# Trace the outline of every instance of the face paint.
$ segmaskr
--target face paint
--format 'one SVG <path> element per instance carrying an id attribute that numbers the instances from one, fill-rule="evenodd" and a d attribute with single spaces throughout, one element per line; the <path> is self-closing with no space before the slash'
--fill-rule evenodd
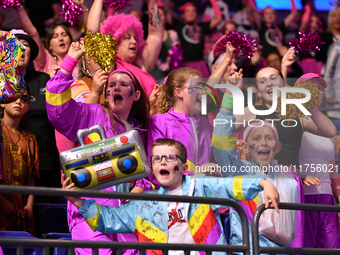
<path id="1" fill-rule="evenodd" d="M 132 97 L 133 95 L 133 85 L 130 85 L 129 97 Z"/>
<path id="2" fill-rule="evenodd" d="M 110 96 L 111 94 L 111 90 L 107 90 L 106 95 L 106 96 Z"/>
<path id="3" fill-rule="evenodd" d="M 179 171 L 179 167 L 177 166 L 175 166 L 174 169 L 174 171 Z"/>
<path id="4" fill-rule="evenodd" d="M 250 149 L 255 149 L 255 144 L 251 144 L 253 145 L 250 145 Z"/>

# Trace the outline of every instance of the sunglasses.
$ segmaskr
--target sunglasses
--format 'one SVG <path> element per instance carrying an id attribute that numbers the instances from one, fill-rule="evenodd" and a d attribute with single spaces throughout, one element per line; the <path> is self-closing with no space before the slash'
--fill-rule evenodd
<path id="1" fill-rule="evenodd" d="M 24 96 L 20 97 L 21 102 L 24 103 L 28 103 L 29 105 L 30 101 L 30 97 L 26 95 L 22 95 Z"/>

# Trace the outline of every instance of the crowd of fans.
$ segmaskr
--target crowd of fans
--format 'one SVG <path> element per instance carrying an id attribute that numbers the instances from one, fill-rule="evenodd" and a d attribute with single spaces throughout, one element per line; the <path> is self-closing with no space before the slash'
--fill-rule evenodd
<path id="1" fill-rule="evenodd" d="M 312 82 L 320 93 L 319 106 L 336 108 L 340 106 L 340 86 L 336 80 L 340 63 L 340 9 L 335 2 L 326 22 L 311 0 L 302 0 L 302 9 L 298 11 L 293 0 L 290 12 L 278 23 L 276 15 L 278 11 L 268 7 L 258 10 L 254 0 L 241 0 L 239 10 L 229 14 L 228 1 L 212 0 L 203 2 L 148 0 L 139 6 L 119 14 L 112 8 L 103 8 L 103 0 L 73 0 L 83 11 L 81 22 L 71 26 L 60 19 L 61 5 L 60 1 L 44 1 L 41 6 L 32 5 L 32 1 L 27 0 L 18 9 L 0 10 L 0 40 L 4 41 L 9 32 L 15 35 L 26 48 L 19 62 L 19 68 L 24 77 L 27 89 L 22 97 L 8 104 L 1 104 L 1 121 L 3 141 L 1 184 L 49 187 L 60 187 L 72 189 L 64 175 L 60 176 L 59 153 L 77 146 L 77 130 L 99 125 L 103 125 L 107 138 L 135 129 L 139 132 L 153 171 L 148 177 L 135 181 L 134 185 L 126 184 L 103 189 L 107 191 L 123 191 L 139 193 L 146 191 L 162 194 L 220 197 L 231 198 L 241 202 L 250 223 L 258 201 L 258 194 L 263 188 L 266 204 L 270 198 L 277 211 L 277 204 L 284 195 L 280 190 L 262 177 L 239 178 L 234 174 L 222 172 L 223 182 L 211 177 L 193 180 L 196 170 L 206 166 L 235 166 L 239 168 L 253 166 L 263 170 L 262 166 L 275 165 L 287 166 L 289 178 L 282 179 L 285 190 L 296 190 L 296 202 L 334 205 L 340 198 L 340 181 L 334 157 L 339 147 L 336 137 L 337 130 L 334 124 L 340 117 L 340 112 L 335 109 L 324 114 L 316 107 L 311 110 L 311 118 L 297 118 L 294 128 L 287 128 L 279 124 L 274 126 L 265 121 L 261 129 L 253 128 L 258 122 L 246 128 L 240 124 L 256 119 L 279 119 L 276 112 L 262 116 L 254 113 L 254 109 L 264 111 L 272 108 L 275 87 L 293 86 L 302 82 Z M 166 208 L 160 209 L 152 203 L 131 201 L 123 205 L 119 199 L 97 199 L 93 201 L 69 197 L 67 213 L 69 228 L 73 240 L 121 241 L 135 242 L 139 241 L 220 244 L 227 243 L 221 232 L 220 212 L 227 209 L 214 206 L 190 205 L 189 209 L 182 203 L 164 203 Z M 298 212 L 293 221 L 294 234 L 285 241 L 265 232 L 260 237 L 261 246 L 275 246 L 339 248 L 339 222 L 337 214 L 332 212 Z M 58 198 L 0 194 L 0 230 L 26 230 L 36 235 L 33 211 L 34 202 L 60 203 Z M 217 94 L 223 99 L 221 109 L 212 103 L 208 105 L 208 116 L 201 115 L 203 89 L 191 84 L 191 78 L 206 78 L 209 85 L 228 83 L 242 89 L 245 97 L 249 97 L 245 89 L 251 85 L 253 93 L 251 106 L 246 98 L 244 115 L 233 115 L 233 101 L 230 90 L 217 89 Z M 106 72 L 92 59 L 84 55 L 84 46 L 80 38 L 99 31 L 113 36 L 117 43 L 116 64 Z M 226 37 L 231 30 L 259 39 L 258 49 L 250 58 L 240 55 L 234 45 L 226 43 Z M 319 50 L 296 54 L 295 49 L 289 47 L 289 42 L 298 36 L 298 32 L 317 32 L 324 41 Z M 230 208 L 231 222 L 230 244 L 242 244 L 242 237 L 239 217 Z M 214 126 L 215 118 L 236 122 L 235 126 Z M 327 166 L 322 174 L 311 171 L 309 166 L 313 164 Z M 100 140 L 98 135 L 92 134 L 85 139 L 88 144 Z M 77 254 L 93 254 L 89 248 L 75 248 Z M 99 254 L 113 254 L 114 250 L 102 249 Z M 198 233 L 208 226 L 207 234 Z M 150 220 L 158 212 L 160 219 Z M 202 219 L 195 219 L 199 213 L 203 214 Z M 127 250 L 123 253 L 138 253 L 133 250 Z M 255 82 L 247 80 L 243 78 L 256 78 Z M 141 212 L 143 207 L 151 208 Z"/>

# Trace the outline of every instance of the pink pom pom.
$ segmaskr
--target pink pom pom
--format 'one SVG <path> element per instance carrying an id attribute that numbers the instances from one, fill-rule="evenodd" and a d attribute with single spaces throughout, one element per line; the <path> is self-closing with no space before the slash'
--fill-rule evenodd
<path id="1" fill-rule="evenodd" d="M 258 45 L 258 40 L 256 39 L 250 40 L 250 39 L 247 35 L 243 34 L 239 34 L 238 32 L 231 30 L 228 34 L 226 38 L 227 39 L 227 43 L 230 43 L 235 47 L 236 51 L 243 55 L 247 56 L 248 58 L 252 57 L 253 53 L 256 52 Z"/>
<path id="2" fill-rule="evenodd" d="M 169 53 L 170 59 L 169 65 L 172 70 L 177 68 L 179 67 L 179 63 L 183 60 L 183 51 L 181 45 L 177 44 L 179 45 L 174 45 L 170 51 L 169 49 Z"/>
<path id="3" fill-rule="evenodd" d="M 72 26 L 79 21 L 81 16 L 83 12 L 82 8 L 81 8 L 74 4 L 72 0 L 61 0 L 62 2 L 62 9 L 60 13 L 60 17 L 64 19 L 66 23 L 67 22 L 71 24 L 71 26 Z"/>
<path id="4" fill-rule="evenodd" d="M 24 0 L 0 0 L 0 5 L 1 7 L 6 9 L 11 8 L 19 9 L 20 5 L 20 4 L 24 2 Z"/>
<path id="5" fill-rule="evenodd" d="M 307 53 L 312 51 L 319 50 L 319 45 L 324 44 L 321 37 L 318 33 L 311 32 L 306 35 L 304 32 L 299 32 L 298 38 L 293 40 L 289 43 L 290 47 L 293 47 L 295 50 L 296 54 L 298 54 L 302 52 L 307 52 Z"/>
<path id="6" fill-rule="evenodd" d="M 130 0 L 104 0 L 103 5 L 105 7 L 112 7 L 117 11 L 121 10 L 127 6 L 131 6 L 131 4 Z"/>

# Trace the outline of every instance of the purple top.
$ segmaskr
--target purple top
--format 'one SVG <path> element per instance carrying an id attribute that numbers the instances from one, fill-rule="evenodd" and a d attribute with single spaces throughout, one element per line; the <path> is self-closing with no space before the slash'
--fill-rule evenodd
<path id="1" fill-rule="evenodd" d="M 56 75 L 46 84 L 46 106 L 48 117 L 55 129 L 72 141 L 77 142 L 77 130 L 88 128 L 98 124 L 103 126 L 106 134 L 107 138 L 126 132 L 126 129 L 125 125 L 119 122 L 117 116 L 112 113 L 115 120 L 117 120 L 117 128 L 112 127 L 109 114 L 105 109 L 105 114 L 101 105 L 97 104 L 87 104 L 75 102 L 71 97 L 71 91 L 70 86 L 74 81 L 71 75 L 58 71 Z M 70 232 L 77 223 L 84 221 L 84 219 L 75 206 L 68 202 L 68 220 Z M 136 181 L 135 186 L 139 186 L 145 190 L 152 190 L 154 186 L 159 189 L 159 184 L 152 173 L 146 179 L 140 179 Z M 116 199 L 111 199 L 95 198 L 98 204 L 108 205 L 117 207 L 120 202 Z M 128 122 L 134 123 L 134 128 L 140 133 L 142 141 L 145 145 L 145 130 L 140 129 L 140 123 L 136 120 L 129 117 Z M 112 187 L 104 188 L 103 191 L 114 191 Z"/>
<path id="2" fill-rule="evenodd" d="M 184 113 L 174 112 L 172 107 L 167 113 L 153 115 L 149 122 L 148 139 L 148 148 L 147 152 L 150 159 L 152 144 L 156 141 L 163 138 L 167 138 L 176 140 L 182 143 L 187 148 L 188 158 L 196 167 L 206 163 L 210 162 L 212 157 L 211 148 L 211 143 L 213 128 L 207 119 L 199 115 L 195 115 L 194 117 L 189 117 Z"/>

